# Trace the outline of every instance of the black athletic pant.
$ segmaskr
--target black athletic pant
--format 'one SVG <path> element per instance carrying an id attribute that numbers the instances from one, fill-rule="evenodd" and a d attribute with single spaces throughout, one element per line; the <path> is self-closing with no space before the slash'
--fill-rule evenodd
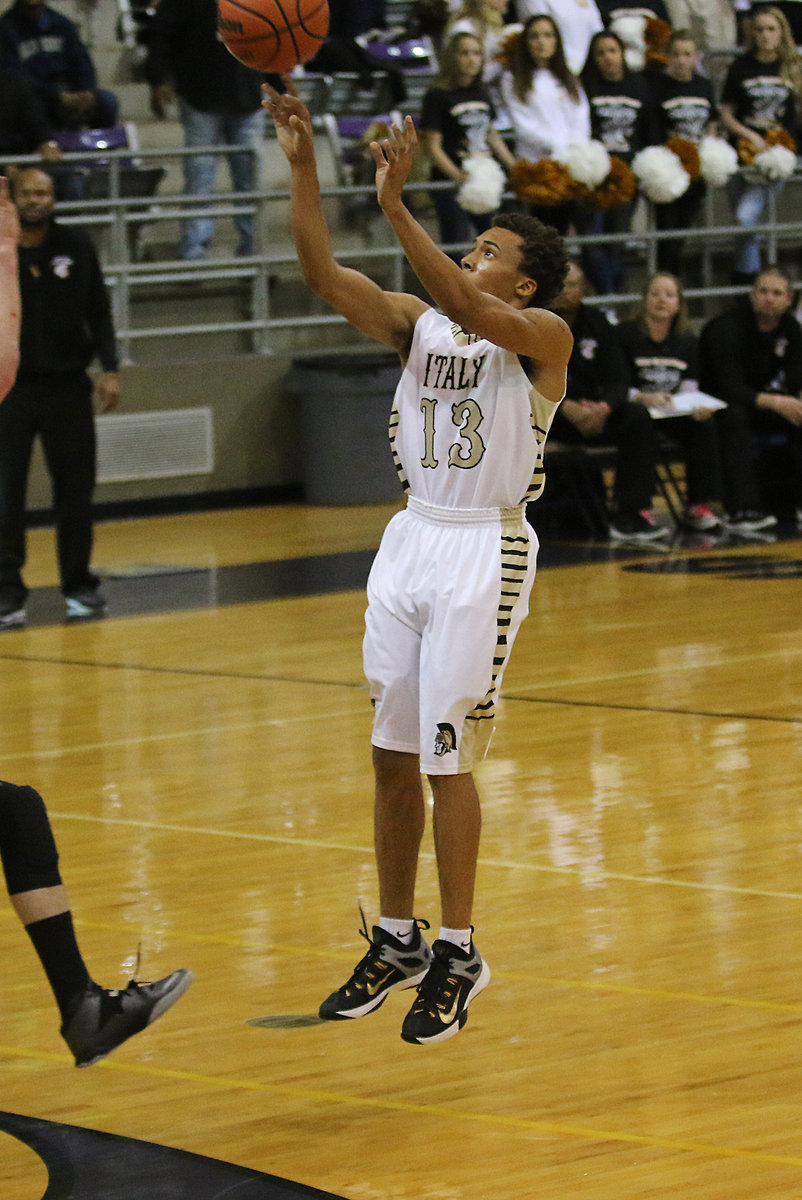
<path id="1" fill-rule="evenodd" d="M 717 411 L 715 417 L 722 453 L 725 487 L 725 504 L 730 513 L 762 509 L 764 504 L 758 474 L 757 461 L 760 439 L 781 439 L 785 441 L 793 479 L 793 496 L 795 505 L 802 508 L 802 427 L 795 426 L 778 414 L 772 411 L 730 403 L 727 408 Z"/>
<path id="2" fill-rule="evenodd" d="M 69 595 L 86 588 L 96 588 L 98 580 L 89 571 L 92 543 L 91 503 L 95 480 L 96 452 L 91 380 L 85 373 L 29 377 L 17 382 L 0 407 L 0 598 L 22 605 L 28 593 L 21 574 L 26 558 L 25 513 L 27 483 L 34 439 L 39 435 L 52 482 L 57 538 L 57 552 L 63 594 Z"/>
<path id="3" fill-rule="evenodd" d="M 655 485 L 658 444 L 656 424 L 644 406 L 626 400 L 613 407 L 605 423 L 600 438 L 585 439 L 558 408 L 552 424 L 550 434 L 554 440 L 571 444 L 613 445 L 617 452 L 614 489 L 614 502 L 618 512 L 632 514 L 651 507 Z"/>
<path id="4" fill-rule="evenodd" d="M 703 181 L 698 180 L 691 183 L 685 193 L 678 199 L 672 202 L 654 204 L 655 227 L 660 231 L 689 229 L 694 223 L 704 200 L 705 188 Z M 659 271 L 665 271 L 682 278 L 682 255 L 684 238 L 660 240 L 657 244 L 657 267 Z"/>

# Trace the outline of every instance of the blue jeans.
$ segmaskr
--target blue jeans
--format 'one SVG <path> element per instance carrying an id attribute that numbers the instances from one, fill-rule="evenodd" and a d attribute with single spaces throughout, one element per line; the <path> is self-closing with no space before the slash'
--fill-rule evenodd
<path id="1" fill-rule="evenodd" d="M 192 107 L 182 98 L 180 102 L 180 115 L 187 147 L 227 144 L 244 147 L 227 155 L 233 191 L 252 191 L 256 189 L 261 148 L 263 143 L 265 114 L 261 108 L 251 114 L 241 115 L 202 112 Z M 218 158 L 210 154 L 186 155 L 183 160 L 184 194 L 196 196 L 207 195 L 213 191 Z M 183 259 L 202 259 L 214 233 L 214 222 L 211 218 L 197 217 L 182 222 L 179 253 Z M 237 255 L 250 255 L 254 249 L 254 217 L 244 214 L 233 219 L 240 238 L 236 250 Z"/>
<path id="2" fill-rule="evenodd" d="M 776 198 L 780 193 L 784 185 L 783 181 L 772 184 L 762 184 L 748 183 L 739 175 L 734 175 L 727 185 L 729 197 L 738 224 L 747 228 L 759 224 L 764 211 L 772 194 Z M 761 235 L 753 235 L 744 241 L 738 255 L 735 266 L 736 271 L 743 274 L 756 275 L 761 269 Z"/>

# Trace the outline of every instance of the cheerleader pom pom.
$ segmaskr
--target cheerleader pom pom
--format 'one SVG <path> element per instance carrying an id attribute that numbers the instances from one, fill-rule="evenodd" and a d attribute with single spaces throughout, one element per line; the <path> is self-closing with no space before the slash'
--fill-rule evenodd
<path id="1" fill-rule="evenodd" d="M 708 136 L 702 138 L 699 147 L 702 177 L 709 184 L 716 187 L 723 186 L 738 169 L 738 156 L 734 147 L 722 138 Z"/>
<path id="2" fill-rule="evenodd" d="M 796 154 L 784 146 L 778 144 L 756 154 L 752 165 L 760 171 L 769 181 L 774 182 L 787 179 L 793 174 L 797 164 Z"/>
<path id="3" fill-rule="evenodd" d="M 654 203 L 668 203 L 677 199 L 686 192 L 690 184 L 690 176 L 675 153 L 662 146 L 649 146 L 639 152 L 632 161 L 632 169 L 644 194 Z"/>
<path id="4" fill-rule="evenodd" d="M 457 192 L 457 202 L 464 211 L 479 215 L 496 211 L 500 204 L 506 182 L 506 176 L 497 161 L 488 155 L 470 155 L 463 161 L 462 165 L 467 177 Z"/>
<path id="5" fill-rule="evenodd" d="M 568 170 L 576 183 L 592 190 L 600 186 L 610 173 L 611 161 L 609 153 L 604 145 L 599 140 L 589 140 L 568 146 L 559 159 Z"/>
<path id="6" fill-rule="evenodd" d="M 624 44 L 625 60 L 627 67 L 632 71 L 639 71 L 644 68 L 646 61 L 646 29 L 647 17 L 639 15 L 615 17 L 608 27 L 618 35 Z"/>

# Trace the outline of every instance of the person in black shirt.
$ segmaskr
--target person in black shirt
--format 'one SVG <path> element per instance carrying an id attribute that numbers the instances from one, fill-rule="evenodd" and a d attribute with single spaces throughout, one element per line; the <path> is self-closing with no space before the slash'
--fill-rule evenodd
<path id="1" fill-rule="evenodd" d="M 659 144 L 664 144 L 670 137 L 678 137 L 698 145 L 717 116 L 713 89 L 709 79 L 697 73 L 698 49 L 694 37 L 688 30 L 676 30 L 671 34 L 668 44 L 668 60 L 664 73 L 654 77 L 652 82 Z M 695 221 L 704 199 L 705 185 L 702 179 L 691 180 L 685 193 L 673 202 L 654 204 L 656 228 L 662 231 L 689 228 Z M 683 238 L 659 240 L 657 252 L 657 269 L 676 275 L 680 273 Z"/>
<path id="2" fill-rule="evenodd" d="M 634 318 L 617 326 L 616 332 L 630 372 L 629 398 L 658 414 L 664 409 L 670 409 L 673 395 L 679 392 L 698 390 L 698 340 L 686 327 L 686 310 L 681 283 L 672 275 L 658 271 L 647 282 L 639 308 Z M 689 529 L 707 531 L 717 528 L 722 522 L 711 506 L 720 504 L 723 492 L 717 433 L 711 411 L 700 406 L 689 416 L 675 415 L 662 420 L 662 433 L 682 446 L 685 463 L 687 502 L 682 523 Z"/>
<path id="3" fill-rule="evenodd" d="M 91 500 L 95 481 L 95 437 L 93 400 L 101 413 L 113 409 L 119 401 L 118 359 L 109 301 L 94 248 L 86 233 L 53 221 L 54 195 L 52 179 L 38 168 L 26 168 L 16 173 L 12 187 L 22 229 L 18 256 L 22 312 L 19 367 L 16 382 L 0 407 L 0 629 L 24 625 L 27 590 L 21 574 L 25 559 L 25 508 L 27 481 L 33 442 L 39 435 L 52 481 L 60 578 L 69 618 L 103 615 L 106 605 L 90 567 L 92 536 Z M 103 368 L 93 383 L 86 370 L 96 356 Z"/>
<path id="4" fill-rule="evenodd" d="M 550 306 L 570 327 L 574 341 L 568 366 L 566 394 L 553 419 L 550 434 L 552 441 L 574 444 L 613 445 L 617 452 L 614 491 L 615 514 L 610 526 L 611 537 L 621 540 L 650 541 L 666 536 L 667 530 L 656 523 L 650 512 L 655 483 L 657 452 L 657 430 L 646 408 L 628 401 L 629 371 L 618 344 L 614 328 L 600 309 L 585 304 L 586 277 L 578 262 L 570 261 L 563 289 Z"/>
<path id="5" fill-rule="evenodd" d="M 437 83 L 424 96 L 420 127 L 424 145 L 432 163 L 430 177 L 432 181 L 451 180 L 460 184 L 465 180 L 464 161 L 468 155 L 492 153 L 508 168 L 513 164 L 513 157 L 494 125 L 495 110 L 486 85 L 482 82 L 483 60 L 482 44 L 476 35 L 464 32 L 455 34 L 448 43 L 441 57 L 441 68 Z M 448 245 L 467 241 L 492 225 L 493 212 L 471 213 L 461 208 L 454 190 L 437 189 L 431 193 L 439 221 L 441 243 Z"/>
<path id="6" fill-rule="evenodd" d="M 40 0 L 17 0 L 0 17 L 0 63 L 22 76 L 33 88 L 47 112 L 48 119 L 53 129 L 108 128 L 118 123 L 119 103 L 114 93 L 97 87 L 95 66 L 72 21 Z"/>
<path id="7" fill-rule="evenodd" d="M 582 82 L 590 107 L 591 136 L 602 143 L 611 155 L 629 163 L 638 151 L 654 140 L 653 105 L 643 74 L 630 71 L 626 63 L 624 42 L 611 29 L 594 34 L 590 44 L 587 63 L 582 75 Z M 624 272 L 621 244 L 591 244 L 584 249 L 583 258 L 588 276 L 596 292 L 602 296 L 620 290 Z M 594 234 L 627 232 L 630 228 L 634 204 L 633 200 L 603 211 L 591 211 L 583 224 L 583 232 Z"/>
<path id="8" fill-rule="evenodd" d="M 797 142 L 799 137 L 797 110 L 802 98 L 802 62 L 786 19 L 778 9 L 770 7 L 758 11 L 748 25 L 746 51 L 731 63 L 724 85 L 719 109 L 722 122 L 734 143 L 744 140 L 756 154 L 767 148 L 766 135 L 771 129 L 785 129 Z M 738 224 L 748 228 L 759 223 L 771 194 L 777 197 L 784 183 L 755 183 L 739 174 L 732 177 L 728 189 Z M 736 282 L 751 282 L 761 265 L 760 237 L 752 235 L 745 240 L 738 255 L 734 277 Z"/>
<path id="9" fill-rule="evenodd" d="M 709 393 L 726 402 L 727 408 L 715 414 L 724 455 L 725 500 L 731 528 L 748 532 L 776 525 L 776 516 L 764 511 L 755 454 L 761 438 L 782 439 L 791 462 L 796 522 L 802 526 L 802 329 L 790 310 L 794 296 L 787 276 L 775 266 L 760 272 L 749 296 L 704 325 L 700 340 L 700 385 Z"/>

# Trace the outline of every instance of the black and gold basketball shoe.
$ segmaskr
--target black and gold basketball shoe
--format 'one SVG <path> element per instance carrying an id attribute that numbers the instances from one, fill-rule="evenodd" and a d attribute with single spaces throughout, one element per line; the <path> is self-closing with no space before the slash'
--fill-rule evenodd
<path id="1" fill-rule="evenodd" d="M 415 987 L 424 979 L 432 960 L 432 951 L 421 935 L 421 930 L 430 928 L 427 922 L 416 919 L 413 940 L 407 945 L 379 927 L 373 925 L 372 938 L 368 933 L 363 914 L 363 929 L 358 932 L 369 942 L 369 950 L 357 965 L 348 981 L 321 1004 L 319 1014 L 322 1019 L 331 1020 L 353 1019 L 364 1016 L 380 1007 L 390 992 Z"/>

